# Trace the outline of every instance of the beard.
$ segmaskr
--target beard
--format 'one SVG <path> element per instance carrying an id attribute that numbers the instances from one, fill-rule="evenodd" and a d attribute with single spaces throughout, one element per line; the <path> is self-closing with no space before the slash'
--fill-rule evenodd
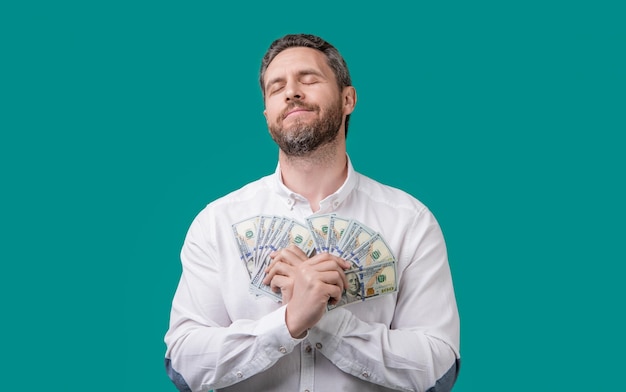
<path id="1" fill-rule="evenodd" d="M 287 156 L 298 157 L 304 156 L 316 150 L 323 145 L 332 143 L 336 139 L 343 120 L 342 106 L 341 99 L 340 99 L 326 106 L 323 112 L 318 105 L 306 104 L 297 100 L 290 103 L 283 113 L 281 113 L 274 123 L 268 124 L 269 131 L 273 139 L 279 147 Z M 303 108 L 319 114 L 319 117 L 313 121 L 307 122 L 296 119 L 291 127 L 287 128 L 282 125 L 284 114 L 296 107 Z"/>

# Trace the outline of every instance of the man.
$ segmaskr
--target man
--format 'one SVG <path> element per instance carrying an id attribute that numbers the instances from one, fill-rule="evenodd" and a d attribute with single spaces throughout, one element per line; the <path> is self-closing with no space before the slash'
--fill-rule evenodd
<path id="1" fill-rule="evenodd" d="M 273 42 L 263 59 L 260 76 L 268 128 L 280 151 L 276 172 L 211 203 L 196 217 L 189 230 L 181 254 L 183 271 L 172 305 L 170 327 L 166 335 L 166 366 L 170 377 L 181 391 L 413 391 L 449 391 L 455 382 L 459 365 L 459 320 L 444 240 L 436 219 L 423 204 L 402 191 L 382 185 L 354 171 L 346 152 L 348 120 L 357 100 L 345 62 L 334 47 L 320 38 L 309 35 L 288 35 Z M 397 292 L 327 310 L 329 305 L 336 305 L 349 285 L 345 273 L 351 264 L 327 251 L 308 257 L 300 248 L 292 246 L 274 251 L 263 282 L 282 294 L 282 303 L 252 294 L 248 290 L 249 275 L 230 230 L 232 224 L 258 214 L 284 216 L 303 222 L 307 217 L 330 213 L 356 220 L 383 234 L 396 258 Z"/>

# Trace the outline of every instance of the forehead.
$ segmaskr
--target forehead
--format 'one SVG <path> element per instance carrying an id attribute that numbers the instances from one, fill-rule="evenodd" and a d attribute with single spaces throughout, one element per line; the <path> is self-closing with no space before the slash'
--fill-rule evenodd
<path id="1" fill-rule="evenodd" d="M 312 48 L 304 47 L 295 47 L 286 49 L 278 54 L 270 63 L 267 68 L 265 74 L 265 81 L 291 73 L 299 73 L 305 70 L 314 70 L 327 77 L 334 77 L 334 74 L 327 62 L 326 57 L 321 51 Z"/>

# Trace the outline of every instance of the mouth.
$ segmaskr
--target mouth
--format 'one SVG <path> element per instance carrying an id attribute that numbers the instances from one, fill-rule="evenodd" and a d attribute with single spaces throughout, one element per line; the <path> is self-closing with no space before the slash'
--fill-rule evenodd
<path id="1" fill-rule="evenodd" d="M 311 112 L 312 110 L 296 107 L 298 108 L 294 108 L 288 111 L 283 115 L 283 119 L 284 119 L 292 115 L 294 115 L 302 113 Z"/>

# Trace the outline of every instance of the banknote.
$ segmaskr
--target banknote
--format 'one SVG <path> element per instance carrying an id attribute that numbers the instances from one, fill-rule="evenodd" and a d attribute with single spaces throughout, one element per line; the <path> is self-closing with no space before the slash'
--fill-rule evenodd
<path id="1" fill-rule="evenodd" d="M 270 254 L 274 251 L 294 245 L 298 247 L 307 255 L 311 255 L 314 250 L 314 245 L 313 236 L 306 226 L 292 219 L 275 217 L 267 226 L 265 231 L 263 244 L 259 247 L 261 252 L 257 253 L 256 267 L 251 277 L 250 290 L 256 294 L 264 294 L 275 300 L 280 301 L 281 297 L 280 293 L 276 293 L 271 290 L 270 286 L 263 285 L 262 281 L 265 276 L 265 270 L 271 262 Z"/>
<path id="2" fill-rule="evenodd" d="M 312 235 L 305 225 L 291 219 L 290 223 L 286 229 L 284 237 L 278 242 L 278 248 L 285 248 L 291 245 L 297 245 L 306 255 L 311 255 L 314 249 L 314 243 Z"/>
<path id="3" fill-rule="evenodd" d="M 318 215 L 310 217 L 306 219 L 306 224 L 313 236 L 315 247 L 317 253 L 327 252 L 329 250 L 326 246 L 327 242 L 328 232 L 331 214 L 326 214 L 322 215 Z"/>
<path id="4" fill-rule="evenodd" d="M 259 217 L 253 217 L 239 222 L 232 225 L 232 229 L 234 234 L 241 257 L 241 259 L 245 264 L 251 278 L 255 269 L 254 262 L 254 255 L 258 232 Z"/>
<path id="5" fill-rule="evenodd" d="M 358 248 L 369 240 L 376 234 L 375 231 L 364 225 L 356 221 L 352 221 L 347 227 L 341 240 L 331 252 L 336 255 L 345 259 L 353 253 Z M 355 268 L 359 266 L 355 264 Z"/>
<path id="6" fill-rule="evenodd" d="M 282 296 L 280 292 L 276 292 L 272 291 L 271 286 L 263 284 L 263 280 L 265 276 L 265 266 L 256 271 L 250 282 L 249 289 L 250 292 L 256 295 L 264 295 L 272 299 L 277 302 L 282 302 Z"/>
<path id="7" fill-rule="evenodd" d="M 380 233 L 376 233 L 368 240 L 355 250 L 351 251 L 349 255 L 344 254 L 344 258 L 355 266 L 361 268 L 385 262 L 396 261 L 388 245 Z"/>
<path id="8" fill-rule="evenodd" d="M 273 233 L 274 227 L 279 217 L 275 216 L 260 215 L 258 219 L 258 232 L 257 241 L 255 245 L 254 254 L 254 266 L 255 270 L 259 268 L 265 248 L 271 239 Z"/>
<path id="9" fill-rule="evenodd" d="M 329 310 L 355 302 L 360 302 L 398 291 L 397 283 L 395 261 L 389 261 L 360 269 L 353 269 L 346 272 L 346 276 L 348 281 L 348 286 L 344 292 L 340 301 L 333 305 L 329 304 L 327 308 Z"/>
<path id="10" fill-rule="evenodd" d="M 328 305 L 328 310 L 354 302 L 362 301 L 397 291 L 396 276 L 396 260 L 391 249 L 380 233 L 353 219 L 339 217 L 335 214 L 316 215 L 306 219 L 304 224 L 290 218 L 260 214 L 233 224 L 232 229 L 241 258 L 245 264 L 250 278 L 249 291 L 258 296 L 264 296 L 278 302 L 282 301 L 281 293 L 272 291 L 271 287 L 262 283 L 271 260 L 270 253 L 296 244 L 309 257 L 315 253 L 329 252 L 350 262 L 352 267 L 346 273 L 348 284 L 340 301 L 336 304 Z"/>
<path id="11" fill-rule="evenodd" d="M 328 229 L 328 233 L 325 248 L 330 252 L 337 247 L 337 246 L 351 221 L 352 220 L 339 217 L 334 214 L 332 214 L 329 219 Z"/>
<path id="12" fill-rule="evenodd" d="M 255 261 L 255 268 L 260 268 L 265 262 L 271 252 L 277 249 L 275 245 L 277 238 L 283 235 L 283 227 L 289 220 L 283 217 L 272 217 L 266 229 L 265 236 L 262 244 L 260 244 L 259 249 L 256 255 L 257 259 Z"/>

